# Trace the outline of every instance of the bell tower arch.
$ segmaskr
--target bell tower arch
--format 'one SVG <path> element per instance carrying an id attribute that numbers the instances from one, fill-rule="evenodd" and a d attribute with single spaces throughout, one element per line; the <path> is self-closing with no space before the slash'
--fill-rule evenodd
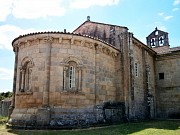
<path id="1" fill-rule="evenodd" d="M 148 46 L 152 48 L 160 47 L 165 46 L 169 46 L 167 47 L 171 46 L 169 44 L 168 33 L 157 29 L 157 26 L 154 31 L 148 36 L 146 37 L 147 43 Z"/>

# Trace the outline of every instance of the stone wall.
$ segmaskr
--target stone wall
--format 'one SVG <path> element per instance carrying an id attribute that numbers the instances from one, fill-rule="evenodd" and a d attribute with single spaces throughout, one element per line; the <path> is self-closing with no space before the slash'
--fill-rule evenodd
<path id="1" fill-rule="evenodd" d="M 158 55 L 156 63 L 156 75 L 157 89 L 156 93 L 157 97 L 157 116 L 161 118 L 180 118 L 180 82 L 179 84 L 180 80 L 180 55 L 179 51 L 171 53 L 162 55 Z M 163 73 L 164 74 L 164 78 L 159 78 L 159 73 Z"/>
<path id="2" fill-rule="evenodd" d="M 33 61 L 32 72 L 32 76 L 31 89 L 21 93 L 20 88 L 20 69 L 17 70 L 16 95 L 16 108 L 40 107 L 43 103 L 43 99 L 48 98 L 48 101 L 51 106 L 61 106 L 66 108 L 71 107 L 80 107 L 90 105 L 101 102 L 105 101 L 110 100 L 114 101 L 116 96 L 115 67 L 115 56 L 111 55 L 113 49 L 115 52 L 119 52 L 109 46 L 107 49 L 103 43 L 99 43 L 91 39 L 84 39 L 84 37 L 73 37 L 70 35 L 63 35 L 61 42 L 58 36 L 58 39 L 56 34 L 51 36 L 55 36 L 51 44 L 51 53 L 48 57 L 48 48 L 49 43 L 44 40 L 37 39 L 32 41 L 28 41 L 28 43 L 22 43 L 22 45 L 19 45 L 18 60 L 18 67 L 22 67 L 22 61 L 25 59 L 30 59 Z M 73 61 L 73 60 L 77 61 L 81 69 L 81 80 L 78 82 L 81 86 L 78 91 L 72 92 L 67 90 L 67 88 L 63 88 L 63 75 L 64 69 L 68 61 Z M 47 97 L 46 97 L 45 89 L 49 89 Z M 50 65 L 48 60 L 46 59 L 50 56 Z M 38 37 L 48 36 L 43 34 Z M 97 47 L 93 46 L 97 43 Z M 49 72 L 49 75 L 46 73 Z M 71 100 L 68 99 L 71 97 Z"/>
<path id="3" fill-rule="evenodd" d="M 159 46 L 157 47 L 153 47 L 152 49 L 158 53 L 165 53 L 169 51 L 170 51 L 170 50 L 169 46 Z"/>
<path id="4" fill-rule="evenodd" d="M 6 118 L 9 114 L 9 108 L 11 104 L 11 100 L 3 100 L 1 101 L 0 102 L 0 116 L 6 116 Z"/>
<path id="5" fill-rule="evenodd" d="M 131 89 L 129 99 L 130 97 L 131 109 L 130 113 L 132 119 L 153 118 L 155 117 L 155 109 L 154 111 L 155 105 L 154 101 L 155 91 L 155 81 L 154 76 L 155 72 L 154 65 L 155 52 L 151 51 L 150 48 L 142 47 L 142 43 L 135 40 L 133 40 L 133 45 L 131 51 Z M 151 97 L 150 99 L 147 98 L 148 94 L 152 96 Z M 148 103 L 149 101 L 149 105 Z"/>
<path id="6" fill-rule="evenodd" d="M 109 44 L 93 38 L 68 33 L 42 33 L 38 34 L 26 35 L 23 37 L 18 38 L 13 41 L 13 47 L 18 49 L 18 53 L 17 74 L 16 87 L 15 106 L 9 122 L 13 125 L 25 126 L 30 126 L 34 124 L 43 125 L 48 125 L 54 123 L 53 119 L 58 117 L 62 119 L 60 114 L 62 113 L 62 117 L 66 120 L 66 116 L 72 120 L 73 115 L 70 114 L 74 112 L 76 115 L 76 119 L 79 114 L 78 111 L 83 112 L 83 116 L 86 115 L 85 119 L 90 119 L 90 113 L 101 116 L 98 112 L 94 112 L 94 107 L 108 101 L 116 102 L 116 87 L 117 83 L 116 78 L 116 58 L 119 53 L 119 51 Z M 75 80 L 75 87 L 71 89 L 68 82 L 67 74 L 69 74 L 68 68 L 70 63 L 75 63 L 75 72 L 74 70 Z M 65 117 L 64 113 L 68 113 Z"/>
<path id="7" fill-rule="evenodd" d="M 123 27 L 115 25 L 100 23 L 89 21 L 87 21 L 85 22 L 79 27 L 75 30 L 74 31 L 75 33 L 79 33 L 83 35 L 87 35 L 92 36 L 96 38 L 100 39 L 108 43 L 109 43 L 114 46 L 118 49 L 121 49 L 121 44 L 119 44 L 120 39 L 122 35 L 120 34 L 129 32 L 127 27 Z"/>
<path id="8" fill-rule="evenodd" d="M 179 74 L 179 51 L 167 54 L 164 52 L 169 50 L 169 46 L 152 49 L 145 45 L 133 36 L 133 34 L 128 32 L 127 28 L 114 25 L 103 24 L 86 21 L 72 33 L 52 32 L 34 33 L 18 37 L 13 42 L 13 48 L 16 55 L 15 72 L 13 90 L 15 93 L 15 101 L 13 104 L 15 108 L 8 123 L 17 126 L 26 126 L 30 127 L 37 126 L 41 127 L 46 126 L 61 128 L 68 127 L 81 127 L 100 123 L 119 122 L 125 120 L 126 118 L 135 119 L 153 118 L 157 116 L 167 118 L 179 117 L 179 83 L 180 79 Z M 159 73 L 163 73 L 163 79 L 158 79 Z"/>
<path id="9" fill-rule="evenodd" d="M 91 35 L 109 43 L 117 48 L 120 52 L 120 53 L 116 58 L 115 67 L 115 71 L 116 75 L 115 76 L 115 80 L 116 84 L 114 93 L 110 92 L 106 94 L 111 93 L 113 96 L 115 92 L 115 97 L 116 101 L 123 102 L 125 102 L 126 110 L 125 108 L 127 117 L 129 117 L 129 111 L 130 105 L 129 92 L 131 88 L 130 79 L 131 78 L 130 73 L 130 65 L 131 65 L 130 61 L 129 52 L 132 40 L 133 39 L 132 35 L 133 34 L 128 32 L 128 28 L 109 24 L 98 23 L 89 21 L 86 21 L 79 27 L 74 31 L 76 33 L 80 33 L 86 35 Z M 99 92 L 105 93 L 104 88 L 109 86 L 105 85 L 108 80 L 105 79 L 104 83 L 101 88 L 97 88 L 101 91 Z M 103 65 L 104 57 L 100 57 L 103 59 L 99 61 L 100 65 Z M 111 61 L 110 59 L 106 64 L 105 66 L 109 64 Z M 105 98 L 103 93 L 101 97 Z M 109 73 L 112 75 L 113 72 Z M 105 68 L 105 72 L 107 72 L 106 70 Z"/>
<path id="10" fill-rule="evenodd" d="M 121 102 L 104 102 L 104 103 L 96 105 L 89 107 L 79 108 L 64 109 L 59 107 L 47 108 L 41 108 L 17 109 L 15 108 L 8 123 L 14 128 L 36 129 L 44 129 L 46 128 L 51 129 L 62 129 L 66 128 L 70 129 L 73 128 L 77 128 L 90 127 L 96 125 L 104 125 L 122 122 L 126 122 L 127 120 L 125 113 L 125 104 Z"/>
<path id="11" fill-rule="evenodd" d="M 126 120 L 125 115 L 125 108 L 124 103 L 116 102 L 105 102 L 103 103 L 95 106 L 78 109 L 68 109 L 56 108 L 56 107 L 51 110 L 53 115 L 52 115 L 50 123 L 51 128 L 60 126 L 61 127 L 88 127 L 97 124 L 110 124 L 118 122 L 123 122 Z"/>

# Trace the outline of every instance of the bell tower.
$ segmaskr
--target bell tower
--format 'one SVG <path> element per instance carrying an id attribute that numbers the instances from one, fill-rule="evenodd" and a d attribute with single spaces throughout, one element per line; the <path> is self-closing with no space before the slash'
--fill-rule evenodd
<path id="1" fill-rule="evenodd" d="M 160 47 L 165 46 L 169 48 L 170 45 L 169 44 L 168 33 L 157 29 L 157 26 L 154 31 L 147 37 L 146 36 L 147 44 L 148 46 L 152 48 Z"/>

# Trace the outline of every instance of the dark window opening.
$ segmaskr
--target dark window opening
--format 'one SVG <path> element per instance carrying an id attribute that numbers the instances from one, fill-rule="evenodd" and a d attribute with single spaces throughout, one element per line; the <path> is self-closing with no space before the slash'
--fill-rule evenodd
<path id="1" fill-rule="evenodd" d="M 150 41 L 151 46 L 154 47 L 156 46 L 156 43 L 155 38 L 152 38 Z"/>
<path id="2" fill-rule="evenodd" d="M 159 73 L 159 80 L 160 80 L 164 79 L 164 73 Z"/>
<path id="3" fill-rule="evenodd" d="M 163 46 L 164 42 L 164 37 L 162 36 L 160 37 L 159 38 L 159 45 L 162 46 Z"/>
<path id="4" fill-rule="evenodd" d="M 135 76 L 138 77 L 138 63 L 135 63 Z"/>

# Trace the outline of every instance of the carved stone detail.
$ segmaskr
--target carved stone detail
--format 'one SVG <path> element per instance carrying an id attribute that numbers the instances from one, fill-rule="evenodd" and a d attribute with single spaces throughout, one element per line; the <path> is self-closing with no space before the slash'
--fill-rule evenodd
<path id="1" fill-rule="evenodd" d="M 79 41 L 80 42 L 80 46 L 87 47 L 91 49 L 94 49 L 96 45 L 97 46 L 96 48 L 101 52 L 111 56 L 114 57 L 116 57 L 119 52 L 118 50 L 114 49 L 114 47 L 113 47 L 109 44 L 103 41 L 101 41 L 97 39 L 95 39 L 93 40 L 88 37 L 84 36 L 84 38 L 77 36 L 72 34 L 72 37 L 67 37 L 67 35 L 63 34 L 58 34 L 61 36 L 57 37 L 54 37 L 49 35 L 44 37 L 38 37 L 38 35 L 35 35 L 37 36 L 33 38 L 30 40 L 27 39 L 23 40 L 23 39 L 18 41 L 18 42 L 13 44 L 14 48 L 17 47 L 23 48 L 27 46 L 33 45 L 33 41 L 32 39 L 34 39 L 35 43 L 36 43 L 35 45 L 40 43 L 41 39 L 42 40 L 46 43 L 53 43 L 54 41 L 58 41 L 59 44 L 62 44 L 64 40 L 70 40 L 70 44 L 72 45 L 75 44 L 75 41 Z M 96 40 L 95 42 L 93 41 Z M 37 41 L 38 39 L 38 43 Z M 88 39 L 85 39 L 86 38 Z"/>
<path id="2" fill-rule="evenodd" d="M 44 42 L 48 43 L 52 43 L 53 41 L 53 37 L 49 36 L 48 36 L 44 38 L 43 37 Z"/>
<path id="3" fill-rule="evenodd" d="M 20 72 L 19 77 L 19 90 L 20 92 L 31 91 L 31 87 L 32 75 L 32 68 L 34 65 L 32 59 L 33 58 L 25 57 L 22 61 L 20 66 L 19 67 Z"/>

